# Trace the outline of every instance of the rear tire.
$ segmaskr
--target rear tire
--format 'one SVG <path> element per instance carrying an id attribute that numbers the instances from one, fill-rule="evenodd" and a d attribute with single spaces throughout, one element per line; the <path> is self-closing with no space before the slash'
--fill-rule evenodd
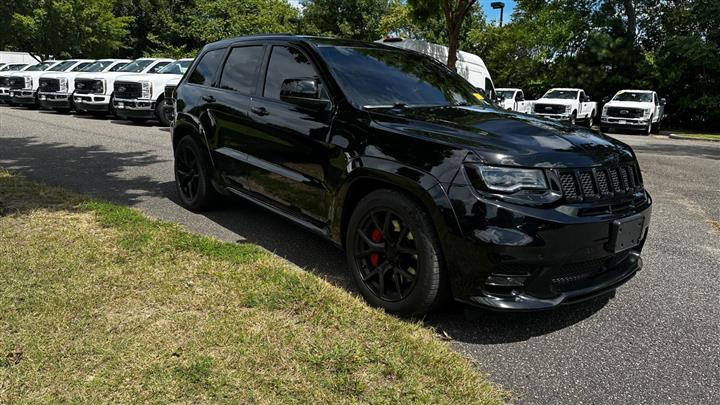
<path id="1" fill-rule="evenodd" d="M 423 315 L 443 302 L 445 277 L 440 243 L 430 217 L 418 203 L 396 191 L 384 189 L 370 193 L 360 201 L 353 212 L 348 224 L 346 238 L 346 256 L 351 273 L 361 293 L 370 304 L 402 316 Z"/>
<path id="2" fill-rule="evenodd" d="M 186 135 L 178 143 L 175 148 L 174 171 L 176 188 L 182 206 L 192 211 L 203 211 L 208 209 L 214 205 L 219 198 L 219 194 L 215 189 L 212 183 L 210 175 L 210 166 L 206 154 L 192 137 Z"/>

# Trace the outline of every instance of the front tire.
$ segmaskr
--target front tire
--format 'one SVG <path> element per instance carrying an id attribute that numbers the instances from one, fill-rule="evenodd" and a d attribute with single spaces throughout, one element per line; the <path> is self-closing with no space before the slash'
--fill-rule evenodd
<path id="1" fill-rule="evenodd" d="M 424 314 L 438 305 L 442 300 L 444 280 L 443 262 L 440 244 L 430 217 L 419 204 L 399 192 L 391 190 L 378 190 L 368 195 L 360 201 L 352 214 L 347 228 L 346 243 L 346 252 L 349 268 L 360 292 L 371 305 L 383 308 L 389 312 L 404 316 L 412 316 Z"/>
<path id="2" fill-rule="evenodd" d="M 643 135 L 648 136 L 652 133 L 652 129 L 653 125 L 652 122 L 653 118 L 651 115 L 647 128 L 643 131 Z"/>
<path id="3" fill-rule="evenodd" d="M 577 119 L 577 112 L 575 111 L 573 111 L 570 117 L 570 125 L 576 125 Z"/>
<path id="4" fill-rule="evenodd" d="M 178 143 L 175 148 L 174 169 L 176 187 L 180 200 L 182 206 L 192 211 L 201 211 L 206 210 L 216 203 L 219 197 L 217 192 L 212 184 L 210 176 L 210 166 L 206 154 L 202 152 L 201 148 L 193 138 L 189 136 L 185 136 Z"/>
<path id="5" fill-rule="evenodd" d="M 155 114 L 162 126 L 167 127 L 172 126 L 172 118 L 167 115 L 165 107 L 164 102 L 165 100 L 161 99 L 157 102 L 155 110 Z"/>

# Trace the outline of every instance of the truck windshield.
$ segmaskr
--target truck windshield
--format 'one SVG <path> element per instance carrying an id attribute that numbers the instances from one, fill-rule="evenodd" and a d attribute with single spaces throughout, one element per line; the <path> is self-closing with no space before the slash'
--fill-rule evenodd
<path id="1" fill-rule="evenodd" d="M 148 59 L 144 59 L 142 60 L 136 60 L 120 69 L 119 72 L 140 73 L 152 63 L 155 61 Z"/>
<path id="2" fill-rule="evenodd" d="M 497 94 L 507 100 L 513 99 L 515 91 L 503 90 L 497 90 Z"/>
<path id="3" fill-rule="evenodd" d="M 76 64 L 76 61 L 64 61 L 66 62 L 62 62 L 51 68 L 47 71 L 56 72 L 63 72 L 70 68 L 71 67 Z"/>
<path id="4" fill-rule="evenodd" d="M 157 73 L 164 74 L 169 74 L 184 75 L 187 70 L 193 61 L 191 60 L 179 60 L 168 65 Z"/>
<path id="5" fill-rule="evenodd" d="M 562 90 L 551 90 L 544 95 L 543 98 L 550 99 L 577 99 L 578 95 L 578 91 Z"/>
<path id="6" fill-rule="evenodd" d="M 0 70 L 1 71 L 17 71 L 28 65 L 22 64 L 10 64 L 5 66 Z"/>
<path id="7" fill-rule="evenodd" d="M 613 101 L 641 102 L 652 102 L 653 100 L 652 93 L 642 92 L 620 92 L 613 97 Z"/>
<path id="8" fill-rule="evenodd" d="M 49 68 L 52 64 L 53 63 L 43 63 L 35 65 L 34 65 L 25 70 L 27 71 L 44 71 Z"/>
<path id="9" fill-rule="evenodd" d="M 473 86 L 460 76 L 432 59 L 417 53 L 393 49 L 354 47 L 322 46 L 317 49 L 330 67 L 332 72 L 348 99 L 358 107 L 371 108 L 465 105 L 489 105 Z"/>
<path id="10" fill-rule="evenodd" d="M 107 61 L 99 61 L 92 63 L 92 64 L 85 67 L 80 70 L 82 72 L 101 72 L 108 68 L 108 67 L 114 63 L 114 61 L 109 60 Z"/>

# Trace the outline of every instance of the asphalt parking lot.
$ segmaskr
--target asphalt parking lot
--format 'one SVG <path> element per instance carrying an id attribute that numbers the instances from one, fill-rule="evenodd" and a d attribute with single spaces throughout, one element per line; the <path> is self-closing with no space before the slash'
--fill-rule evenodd
<path id="1" fill-rule="evenodd" d="M 600 299 L 550 312 L 526 314 L 499 314 L 453 306 L 426 319 L 427 323 L 452 337 L 455 348 L 473 358 L 491 378 L 516 394 L 518 403 L 602 404 L 607 403 L 720 403 L 720 199 L 720 143 L 675 140 L 629 135 L 616 135 L 634 148 L 639 158 L 646 185 L 655 200 L 650 236 L 644 252 L 645 268 L 611 299 Z M 228 200 L 221 209 L 202 215 L 190 213 L 176 205 L 169 130 L 154 126 L 139 126 L 119 121 L 0 106 L 0 167 L 17 171 L 29 178 L 139 208 L 154 217 L 180 223 L 192 230 L 232 242 L 257 244 L 350 290 L 342 253 L 327 242 L 294 225 L 247 203 Z"/>

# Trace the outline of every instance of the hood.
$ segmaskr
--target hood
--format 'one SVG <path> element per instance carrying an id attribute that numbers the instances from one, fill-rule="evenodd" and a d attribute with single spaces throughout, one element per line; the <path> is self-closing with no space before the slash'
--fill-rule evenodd
<path id="1" fill-rule="evenodd" d="M 81 72 L 43 72 L 45 73 L 39 76 L 42 78 L 53 78 L 57 79 L 62 78 L 73 79 L 78 76 Z"/>
<path id="2" fill-rule="evenodd" d="M 621 161 L 634 161 L 634 155 L 630 147 L 621 142 L 591 130 L 564 124 L 528 115 L 494 109 L 489 107 L 473 106 L 463 107 L 413 108 L 370 113 L 370 117 L 376 125 L 402 134 L 470 149 L 480 161 L 489 164 L 512 166 L 557 168 L 564 167 L 590 167 L 614 165 Z"/>
<path id="3" fill-rule="evenodd" d="M 611 101 L 607 103 L 606 102 L 605 106 L 613 107 L 626 108 L 636 108 L 645 109 L 650 107 L 654 104 L 651 102 L 643 102 L 623 101 Z"/>

